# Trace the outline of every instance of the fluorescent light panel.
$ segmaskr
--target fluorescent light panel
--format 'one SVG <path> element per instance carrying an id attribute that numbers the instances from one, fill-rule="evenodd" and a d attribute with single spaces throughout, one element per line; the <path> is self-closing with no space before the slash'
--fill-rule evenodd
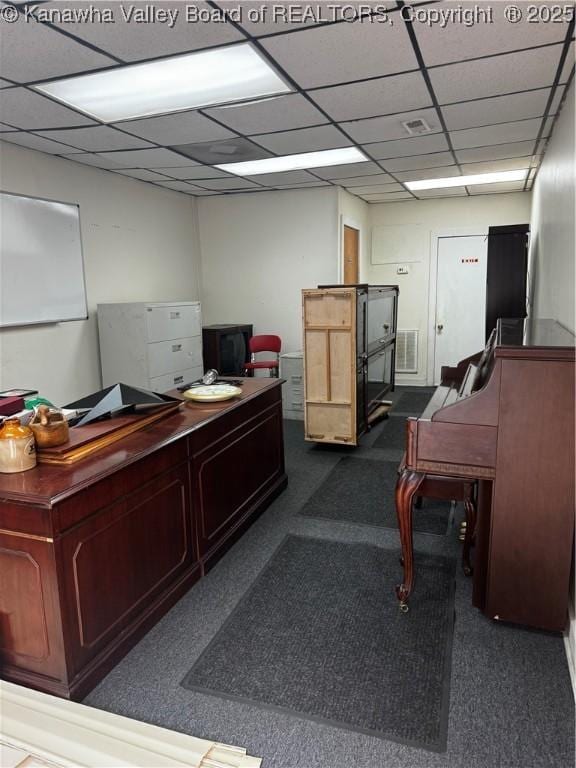
<path id="1" fill-rule="evenodd" d="M 125 66 L 102 72 L 72 77 L 35 86 L 37 90 L 104 122 L 111 122 L 167 113 L 291 92 L 290 88 L 249 43 L 243 43 L 238 45 L 198 52 L 145 63 Z"/>
<path id="2" fill-rule="evenodd" d="M 223 164 L 214 166 L 222 170 L 240 176 L 250 176 L 260 174 L 282 172 L 345 164 L 368 161 L 364 154 L 354 147 L 346 147 L 344 148 L 290 155 L 251 161 Z"/>
<path id="3" fill-rule="evenodd" d="M 405 186 L 412 191 L 431 189 L 485 184 L 503 182 L 524 181 L 528 173 L 528 169 L 518 170 L 452 177 L 405 182 Z"/>

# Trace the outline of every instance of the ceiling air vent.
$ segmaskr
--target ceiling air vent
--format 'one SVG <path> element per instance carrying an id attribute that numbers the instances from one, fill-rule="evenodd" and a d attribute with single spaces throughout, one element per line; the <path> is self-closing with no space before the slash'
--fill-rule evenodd
<path id="1" fill-rule="evenodd" d="M 403 122 L 402 124 L 409 135 L 420 135 L 432 132 L 432 130 L 425 120 L 420 118 L 415 118 L 415 119 Z"/>

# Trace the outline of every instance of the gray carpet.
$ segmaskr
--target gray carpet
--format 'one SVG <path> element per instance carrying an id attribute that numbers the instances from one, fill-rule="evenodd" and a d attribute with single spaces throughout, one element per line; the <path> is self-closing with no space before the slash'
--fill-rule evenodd
<path id="1" fill-rule="evenodd" d="M 445 750 L 453 621 L 454 561 L 441 556 L 423 556 L 418 561 L 419 587 L 409 616 L 401 615 L 388 588 L 401 574 L 396 554 L 368 544 L 330 541 L 314 538 L 289 536 L 181 683 L 187 689 L 278 708 L 333 725 L 434 750 Z"/>
<path id="2" fill-rule="evenodd" d="M 198 582 L 84 700 L 85 704 L 182 732 L 246 747 L 251 754 L 263 756 L 263 768 L 516 768 L 571 768 L 574 764 L 574 702 L 562 638 L 489 621 L 471 605 L 471 581 L 456 567 L 455 621 L 447 747 L 443 755 L 251 705 L 186 690 L 179 683 L 225 623 L 287 534 L 318 537 L 330 540 L 367 543 L 399 555 L 398 531 L 306 517 L 296 514 L 344 454 L 318 450 L 303 441 L 302 422 L 289 421 L 285 424 L 287 440 L 286 462 L 290 485 L 205 578 Z M 456 525 L 447 537 L 414 534 L 416 553 L 460 557 Z M 378 425 L 354 452 L 356 458 L 377 454 L 371 446 L 383 425 Z M 398 451 L 381 451 L 382 458 L 399 459 Z M 386 596 L 392 600 L 395 580 L 387 587 Z M 399 389 L 389 398 L 396 400 L 404 390 Z"/>
<path id="3" fill-rule="evenodd" d="M 397 479 L 397 462 L 383 461 L 347 456 L 339 461 L 322 484 L 303 507 L 300 514 L 306 516 L 360 524 L 397 528 L 397 522 L 395 504 L 395 487 Z M 425 533 L 440 535 L 446 535 L 450 518 L 451 506 L 450 502 L 430 499 L 425 499 L 421 509 L 413 509 L 413 524 L 414 530 Z"/>
<path id="4" fill-rule="evenodd" d="M 401 395 L 394 405 L 394 410 L 397 412 L 407 413 L 418 416 L 423 412 L 431 398 L 433 391 L 418 392 L 410 391 L 401 394 Z"/>
<path id="5" fill-rule="evenodd" d="M 378 437 L 374 442 L 372 447 L 382 449 L 393 449 L 405 451 L 406 446 L 406 417 L 390 414 L 387 420 L 384 421 L 381 431 Z"/>

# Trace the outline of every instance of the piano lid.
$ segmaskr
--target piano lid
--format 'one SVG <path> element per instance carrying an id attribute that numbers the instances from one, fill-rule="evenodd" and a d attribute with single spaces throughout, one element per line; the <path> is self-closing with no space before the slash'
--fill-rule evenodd
<path id="1" fill-rule="evenodd" d="M 498 319 L 496 345 L 508 347 L 556 347 L 573 348 L 576 340 L 574 334 L 563 326 L 558 321 L 551 319 L 530 318 L 504 318 Z"/>

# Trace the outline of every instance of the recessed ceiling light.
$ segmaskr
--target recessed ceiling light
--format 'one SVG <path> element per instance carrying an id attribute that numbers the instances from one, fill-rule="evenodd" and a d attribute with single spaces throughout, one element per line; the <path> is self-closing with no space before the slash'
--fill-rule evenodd
<path id="1" fill-rule="evenodd" d="M 405 182 L 405 186 L 413 191 L 440 188 L 505 182 L 524 181 L 528 173 L 528 169 L 518 170 L 451 177 Z"/>
<path id="2" fill-rule="evenodd" d="M 368 161 L 367 157 L 355 147 L 346 147 L 344 148 L 290 155 L 243 162 L 215 165 L 216 168 L 241 176 L 248 176 L 267 173 L 272 173 L 306 169 Z"/>
<path id="3" fill-rule="evenodd" d="M 104 122 L 111 122 L 161 114 L 291 92 L 292 90 L 248 42 L 237 45 L 197 52 L 145 63 L 119 67 L 101 72 L 67 78 L 35 86 L 37 90 Z"/>

